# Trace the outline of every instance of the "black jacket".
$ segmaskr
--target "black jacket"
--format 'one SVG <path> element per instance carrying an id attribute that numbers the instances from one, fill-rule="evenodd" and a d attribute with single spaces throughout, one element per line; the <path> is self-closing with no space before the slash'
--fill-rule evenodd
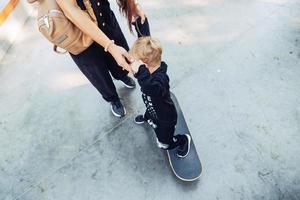
<path id="1" fill-rule="evenodd" d="M 170 96 L 169 78 L 167 74 L 167 65 L 165 62 L 161 62 L 161 66 L 157 70 L 151 74 L 145 65 L 140 66 L 139 70 L 135 75 L 141 88 L 143 100 L 146 106 L 146 118 L 149 118 L 158 123 L 176 124 L 177 120 L 177 114 L 175 106 Z"/>

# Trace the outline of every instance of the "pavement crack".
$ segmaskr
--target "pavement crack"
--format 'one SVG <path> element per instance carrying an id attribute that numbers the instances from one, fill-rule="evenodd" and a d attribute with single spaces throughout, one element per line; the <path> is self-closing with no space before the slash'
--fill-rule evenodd
<path id="1" fill-rule="evenodd" d="M 265 171 L 267 172 L 258 171 L 258 176 L 264 183 L 269 182 L 271 182 L 267 180 L 267 178 L 268 176 L 273 174 L 273 171 Z"/>
<path id="2" fill-rule="evenodd" d="M 46 176 L 42 178 L 34 184 L 31 184 L 24 192 L 17 196 L 13 198 L 13 200 L 17 200 L 19 199 L 29 192 L 36 188 L 39 188 L 39 185 L 46 180 L 50 178 L 60 170 L 72 162 L 81 155 L 89 149 L 95 145 L 100 141 L 106 136 L 118 128 L 125 123 L 128 119 L 132 117 L 131 115 L 127 115 L 129 116 L 122 120 L 114 126 L 102 134 L 102 137 L 100 137 L 96 140 L 95 140 L 89 145 L 83 148 L 72 157 L 66 161 L 59 167 L 55 169 Z"/>

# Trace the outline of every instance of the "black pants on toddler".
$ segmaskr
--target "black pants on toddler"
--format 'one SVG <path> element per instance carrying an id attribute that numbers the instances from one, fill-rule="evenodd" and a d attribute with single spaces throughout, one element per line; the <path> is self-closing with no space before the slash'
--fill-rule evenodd
<path id="1" fill-rule="evenodd" d="M 175 125 L 163 125 L 158 123 L 156 128 L 154 130 L 156 134 L 158 141 L 158 146 L 163 149 L 168 150 L 170 150 L 176 148 L 176 147 L 184 145 L 185 142 L 184 137 L 186 137 L 182 135 L 178 135 L 174 136 L 175 130 Z"/>

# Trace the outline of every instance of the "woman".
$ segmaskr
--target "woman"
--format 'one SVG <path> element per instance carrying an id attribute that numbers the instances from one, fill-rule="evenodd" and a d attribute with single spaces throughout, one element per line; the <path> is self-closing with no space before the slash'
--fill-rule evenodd
<path id="1" fill-rule="evenodd" d="M 128 45 L 114 14 L 111 10 L 108 0 L 90 0 L 92 8 L 97 19 L 98 27 L 83 10 L 85 10 L 83 0 L 56 0 L 59 5 L 66 15 L 74 24 L 95 41 L 90 47 L 78 55 L 70 55 L 82 72 L 99 92 L 106 101 L 111 103 L 111 109 L 113 114 L 118 117 L 121 117 L 125 115 L 126 111 L 120 100 L 113 82 L 111 75 L 116 79 L 121 81 L 127 88 L 135 88 L 135 82 L 127 75 L 131 69 L 128 63 L 133 60 L 127 52 L 129 49 Z M 127 17 L 129 28 L 131 30 L 131 21 L 139 15 L 145 22 L 145 14 L 135 0 L 117 0 L 120 10 Z"/>

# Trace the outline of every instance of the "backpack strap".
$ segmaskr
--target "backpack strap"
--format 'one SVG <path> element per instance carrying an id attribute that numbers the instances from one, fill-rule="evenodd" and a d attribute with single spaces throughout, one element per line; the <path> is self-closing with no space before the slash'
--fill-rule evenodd
<path id="1" fill-rule="evenodd" d="M 97 19 L 94 13 L 90 0 L 83 0 L 83 2 L 85 6 L 88 13 L 94 22 L 98 21 L 97 20 Z"/>
<path id="2" fill-rule="evenodd" d="M 38 1 L 39 0 L 28 0 L 26 1 L 30 4 L 32 4 Z"/>

